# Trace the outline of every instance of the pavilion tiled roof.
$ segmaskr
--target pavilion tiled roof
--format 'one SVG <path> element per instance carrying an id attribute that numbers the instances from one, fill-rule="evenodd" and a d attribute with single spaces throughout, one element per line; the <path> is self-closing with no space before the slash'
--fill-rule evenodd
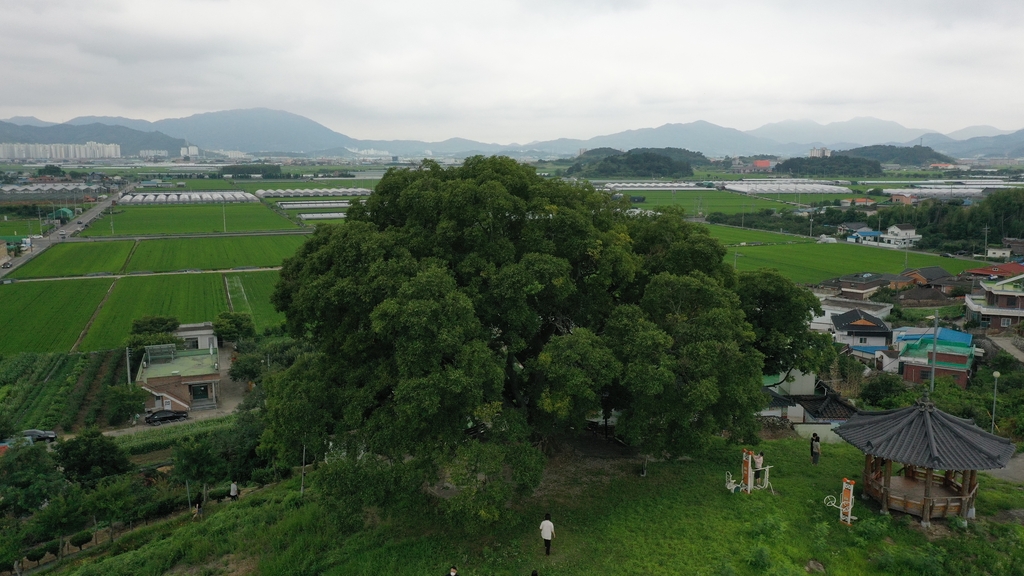
<path id="1" fill-rule="evenodd" d="M 892 410 L 859 413 L 834 430 L 845 440 L 867 454 L 914 466 L 944 470 L 987 470 L 1005 467 L 1017 449 L 1010 440 L 986 432 L 974 424 L 973 420 L 959 418 L 943 412 L 925 397 L 910 407 Z"/>

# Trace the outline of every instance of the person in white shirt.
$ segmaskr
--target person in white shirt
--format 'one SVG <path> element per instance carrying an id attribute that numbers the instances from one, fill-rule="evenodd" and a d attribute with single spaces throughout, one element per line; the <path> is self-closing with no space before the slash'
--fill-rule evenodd
<path id="1" fill-rule="evenodd" d="M 546 513 L 544 521 L 540 525 L 541 534 L 545 547 L 546 555 L 550 555 L 551 541 L 555 536 L 555 530 L 552 522 L 550 513 Z"/>
<path id="2" fill-rule="evenodd" d="M 239 493 L 237 483 L 233 480 L 230 486 L 229 495 L 232 501 L 237 501 Z"/>
<path id="3" fill-rule="evenodd" d="M 764 455 L 763 451 L 753 456 L 753 461 L 755 472 L 755 483 L 761 476 L 761 472 L 763 467 Z"/>

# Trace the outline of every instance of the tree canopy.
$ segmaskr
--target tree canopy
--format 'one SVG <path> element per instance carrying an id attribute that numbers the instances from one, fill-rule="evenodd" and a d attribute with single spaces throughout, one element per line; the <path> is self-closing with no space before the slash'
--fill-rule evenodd
<path id="1" fill-rule="evenodd" d="M 814 158 L 791 158 L 779 163 L 773 168 L 773 172 L 804 176 L 835 177 L 839 176 L 852 177 L 882 176 L 882 172 L 880 161 L 850 156 L 834 155 L 830 157 Z"/>
<path id="2" fill-rule="evenodd" d="M 603 148 L 581 155 L 580 160 L 567 170 L 566 175 L 602 177 L 681 177 L 692 176 L 691 160 L 703 158 L 705 164 L 708 160 L 701 154 L 682 149 L 674 148 L 656 149 L 652 148 L 634 149 L 624 153 L 616 151 L 608 154 L 609 149 Z"/>
<path id="3" fill-rule="evenodd" d="M 918 146 L 871 145 L 842 151 L 833 152 L 833 155 L 864 158 L 882 163 L 892 163 L 915 166 L 927 166 L 933 163 L 956 163 L 956 159 L 938 152 L 927 146 Z"/>
<path id="4" fill-rule="evenodd" d="M 713 436 L 727 430 L 735 441 L 756 441 L 756 413 L 766 401 L 760 391 L 764 358 L 755 329 L 744 315 L 743 296 L 732 268 L 722 262 L 726 251 L 702 226 L 687 222 L 680 210 L 651 214 L 629 214 L 628 205 L 590 187 L 542 178 L 511 159 L 475 157 L 447 170 L 428 160 L 418 170 L 389 170 L 367 201 L 352 207 L 344 224 L 320 226 L 293 258 L 286 260 L 272 301 L 286 314 L 288 330 L 316 350 L 265 382 L 267 430 L 263 440 L 295 462 L 303 445 L 320 455 L 333 443 L 331 460 L 355 474 L 370 475 L 415 487 L 444 478 L 461 491 L 446 504 L 476 518 L 496 520 L 509 496 L 538 483 L 544 442 L 584 430 L 588 419 L 617 411 L 619 433 L 644 452 L 670 455 L 699 452 Z M 791 284 L 777 287 L 802 321 L 817 302 L 785 293 L 800 290 Z M 805 359 L 776 343 L 771 360 L 782 369 Z M 807 327 L 790 323 L 780 330 L 794 330 L 793 343 Z"/>

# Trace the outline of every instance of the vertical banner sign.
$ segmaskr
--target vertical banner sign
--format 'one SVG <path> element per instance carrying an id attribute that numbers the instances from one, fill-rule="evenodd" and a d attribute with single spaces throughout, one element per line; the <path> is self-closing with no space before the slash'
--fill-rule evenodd
<path id="1" fill-rule="evenodd" d="M 840 521 L 848 525 L 851 525 L 852 518 L 852 509 L 854 501 L 853 496 L 853 491 L 855 482 L 844 478 L 840 509 Z"/>
<path id="2" fill-rule="evenodd" d="M 752 491 L 753 485 L 752 462 L 753 452 L 745 449 L 743 451 L 742 476 L 742 484 L 741 489 L 749 495 Z"/>

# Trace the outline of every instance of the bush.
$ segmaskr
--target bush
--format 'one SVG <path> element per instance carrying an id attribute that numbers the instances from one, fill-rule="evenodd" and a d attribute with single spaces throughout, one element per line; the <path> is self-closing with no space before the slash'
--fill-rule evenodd
<path id="1" fill-rule="evenodd" d="M 69 540 L 70 545 L 74 546 L 80 550 L 81 550 L 84 545 L 92 541 L 93 537 L 93 533 L 87 529 L 71 536 Z"/>
<path id="2" fill-rule="evenodd" d="M 25 557 L 28 560 L 32 562 L 38 562 L 47 554 L 47 550 L 43 547 L 37 547 L 26 552 Z"/>

